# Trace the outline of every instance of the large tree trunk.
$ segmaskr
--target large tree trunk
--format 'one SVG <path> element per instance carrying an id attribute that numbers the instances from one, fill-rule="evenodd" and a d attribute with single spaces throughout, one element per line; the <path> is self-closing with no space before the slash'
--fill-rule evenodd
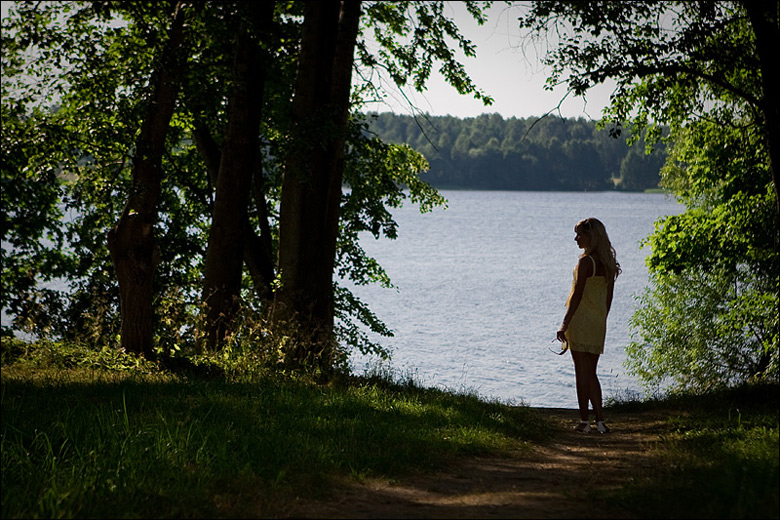
<path id="1" fill-rule="evenodd" d="M 260 235 L 258 236 L 248 219 L 245 224 L 244 237 L 244 263 L 252 279 L 254 288 L 257 294 L 261 299 L 266 301 L 272 299 L 272 282 L 275 276 L 275 266 L 272 252 L 273 246 L 267 200 L 265 194 L 265 180 L 259 162 L 254 173 L 252 192 L 257 210 L 256 218 L 260 228 Z M 207 128 L 199 127 L 193 131 L 193 137 L 200 154 L 204 160 L 211 183 L 215 187 L 219 176 L 220 150 Z"/>
<path id="2" fill-rule="evenodd" d="M 294 363 L 315 362 L 324 367 L 329 367 L 335 345 L 333 335 L 334 307 L 333 274 L 339 223 L 346 123 L 348 115 L 354 50 L 360 15 L 360 0 L 332 1 L 306 2 L 301 48 L 292 111 L 294 125 L 293 148 L 286 160 L 280 208 L 280 233 L 278 262 L 281 284 L 275 295 L 274 316 L 276 323 L 286 325 L 293 336 L 290 358 Z"/>
<path id="3" fill-rule="evenodd" d="M 272 23 L 274 2 L 247 3 L 247 9 L 262 10 L 251 13 L 252 25 L 243 21 L 237 39 L 234 67 L 234 86 L 230 96 L 228 111 L 228 126 L 220 157 L 219 171 L 216 181 L 216 194 L 206 258 L 203 297 L 207 305 L 207 343 L 210 348 L 217 348 L 229 330 L 240 297 L 245 243 L 245 237 L 252 234 L 248 224 L 248 211 L 253 173 L 257 167 L 259 144 L 259 130 L 262 107 L 265 68 L 263 63 L 257 34 Z"/>
<path id="4" fill-rule="evenodd" d="M 167 132 L 177 99 L 183 74 L 184 62 L 183 30 L 185 18 L 184 10 L 181 4 L 177 4 L 170 30 L 169 40 L 151 80 L 152 92 L 142 125 L 133 160 L 133 184 L 120 220 L 108 233 L 108 246 L 120 288 L 121 346 L 125 351 L 149 357 L 153 354 L 153 313 L 152 309 L 154 276 L 159 257 L 159 247 L 155 238 L 154 227 L 157 221 L 157 204 L 160 192 L 162 172 L 162 160 Z"/>
<path id="5" fill-rule="evenodd" d="M 780 99 L 780 78 L 777 73 L 780 68 L 780 57 L 777 51 L 777 45 L 780 40 L 780 15 L 778 1 L 764 1 L 751 0 L 742 2 L 749 16 L 756 40 L 757 53 L 762 73 L 761 77 L 763 94 L 760 107 L 764 115 L 767 127 L 767 144 L 776 200 L 776 211 L 780 220 L 780 193 L 778 189 L 778 168 L 780 168 Z M 775 250 L 778 250 L 778 241 L 777 230 L 775 230 Z"/>

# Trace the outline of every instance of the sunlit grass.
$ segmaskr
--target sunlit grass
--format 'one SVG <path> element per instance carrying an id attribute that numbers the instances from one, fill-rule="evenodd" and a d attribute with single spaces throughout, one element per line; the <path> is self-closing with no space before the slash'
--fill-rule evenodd
<path id="1" fill-rule="evenodd" d="M 295 378 L 267 377 L 239 382 L 223 379 L 186 378 L 144 367 L 128 367 L 118 362 L 71 363 L 61 352 L 45 364 L 41 353 L 3 367 L 2 406 L 2 517 L 229 517 L 284 516 L 286 505 L 297 496 L 311 497 L 326 493 L 334 475 L 390 478 L 404 473 L 442 468 L 460 455 L 499 454 L 544 436 L 549 426 L 535 419 L 533 410 L 480 401 L 475 397 L 375 380 L 355 380 L 323 386 Z"/>
<path id="2" fill-rule="evenodd" d="M 4 345 L 2 364 L 2 518 L 143 517 L 288 517 L 297 498 L 327 497 L 338 478 L 392 480 L 414 473 L 434 472 L 451 466 L 464 456 L 503 456 L 518 450 L 529 450 L 556 437 L 557 429 L 532 409 L 481 400 L 477 395 L 421 388 L 411 380 L 395 381 L 385 376 L 337 379 L 329 384 L 317 384 L 307 378 L 254 369 L 244 372 L 214 366 L 185 364 L 173 371 L 113 351 L 91 352 L 68 345 Z M 778 518 L 778 416 L 777 385 L 750 386 L 701 396 L 680 395 L 637 402 L 609 402 L 610 411 L 664 410 L 668 429 L 651 453 L 655 462 L 648 469 L 638 468 L 620 491 L 595 495 L 582 507 L 597 508 L 608 516 L 610 506 L 632 512 L 638 517 L 700 518 Z"/>

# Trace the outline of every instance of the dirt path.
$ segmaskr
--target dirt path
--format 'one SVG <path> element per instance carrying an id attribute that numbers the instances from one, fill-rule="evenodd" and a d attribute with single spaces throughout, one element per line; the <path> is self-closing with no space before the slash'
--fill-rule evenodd
<path id="1" fill-rule="evenodd" d="M 532 453 L 519 452 L 508 458 L 474 458 L 461 463 L 458 467 L 432 475 L 414 476 L 397 481 L 372 480 L 364 482 L 344 481 L 338 495 L 326 501 L 299 503 L 290 516 L 297 518 L 369 518 L 382 519 L 435 518 L 632 518 L 631 512 L 622 511 L 614 504 L 601 511 L 593 511 L 580 498 L 599 491 L 619 488 L 627 479 L 653 470 L 652 446 L 668 428 L 663 421 L 669 416 L 662 411 L 610 413 L 606 421 L 613 431 L 607 435 L 578 433 L 571 430 L 577 419 L 577 411 L 561 409 L 539 409 L 540 413 L 561 426 L 560 432 L 551 443 L 535 448 Z"/>

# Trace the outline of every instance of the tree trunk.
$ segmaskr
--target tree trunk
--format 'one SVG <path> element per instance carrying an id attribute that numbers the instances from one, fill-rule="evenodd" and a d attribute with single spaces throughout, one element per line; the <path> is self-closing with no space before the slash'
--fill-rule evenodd
<path id="1" fill-rule="evenodd" d="M 207 307 L 207 344 L 210 349 L 218 348 L 228 332 L 240 298 L 246 232 L 250 231 L 248 225 L 248 211 L 253 173 L 257 166 L 259 145 L 259 130 L 262 107 L 264 80 L 264 67 L 257 35 L 260 30 L 267 27 L 272 22 L 274 2 L 248 3 L 248 9 L 260 9 L 259 16 L 250 17 L 256 22 L 253 26 L 243 21 L 237 39 L 234 66 L 234 86 L 230 96 L 228 112 L 228 126 L 220 158 L 219 172 L 216 182 L 216 195 L 206 256 L 203 299 Z"/>
<path id="2" fill-rule="evenodd" d="M 334 307 L 333 274 L 339 223 L 346 123 L 348 115 L 354 49 L 360 15 L 360 0 L 306 2 L 302 39 L 292 112 L 294 126 L 293 149 L 286 159 L 280 208 L 280 232 L 278 260 L 281 283 L 274 302 L 274 319 L 292 332 L 293 338 L 290 359 L 295 364 L 313 361 L 324 367 L 330 366 L 335 345 L 333 335 Z"/>
<path id="3" fill-rule="evenodd" d="M 254 288 L 257 294 L 262 300 L 266 301 L 272 298 L 272 282 L 275 276 L 275 266 L 272 252 L 273 248 L 267 203 L 265 195 L 265 181 L 262 174 L 261 166 L 259 162 L 254 174 L 252 191 L 257 209 L 257 218 L 260 228 L 260 236 L 256 234 L 248 218 L 245 223 L 244 240 L 244 263 L 252 279 Z M 211 185 L 217 186 L 221 151 L 206 127 L 196 127 L 193 131 L 193 136 L 200 154 L 206 165 Z"/>
<path id="4" fill-rule="evenodd" d="M 777 45 L 780 40 L 779 11 L 778 1 L 756 0 L 752 0 L 743 2 L 752 26 L 756 39 L 757 52 L 760 65 L 763 95 L 761 101 L 761 109 L 764 115 L 767 127 L 767 145 L 776 200 L 776 212 L 780 222 L 780 192 L 778 192 L 778 167 L 780 167 L 780 101 L 778 97 L 780 93 L 780 78 L 777 73 L 780 68 L 780 61 L 777 50 Z M 775 229 L 775 251 L 778 251 L 778 235 Z"/>
<path id="5" fill-rule="evenodd" d="M 155 272 L 159 259 L 159 248 L 154 233 L 154 226 L 157 221 L 157 204 L 160 192 L 162 173 L 162 160 L 167 132 L 177 99 L 183 74 L 184 60 L 183 31 L 185 16 L 182 4 L 177 4 L 170 30 L 169 40 L 160 59 L 160 64 L 151 77 L 152 93 L 142 124 L 133 160 L 133 184 L 120 220 L 108 233 L 108 246 L 120 288 L 121 347 L 126 351 L 149 357 L 153 355 L 153 284 Z"/>

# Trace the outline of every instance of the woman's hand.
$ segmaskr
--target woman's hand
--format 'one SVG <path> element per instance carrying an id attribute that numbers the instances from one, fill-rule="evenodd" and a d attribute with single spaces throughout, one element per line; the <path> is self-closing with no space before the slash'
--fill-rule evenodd
<path id="1" fill-rule="evenodd" d="M 558 341 L 562 342 L 566 341 L 565 330 L 561 330 L 563 329 L 557 331 L 556 337 Z"/>

